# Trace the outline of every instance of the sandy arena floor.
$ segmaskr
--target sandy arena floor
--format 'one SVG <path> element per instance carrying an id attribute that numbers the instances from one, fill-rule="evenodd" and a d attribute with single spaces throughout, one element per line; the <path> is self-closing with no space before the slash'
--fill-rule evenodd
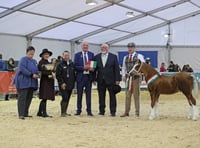
<path id="1" fill-rule="evenodd" d="M 180 93 L 173 95 L 161 95 L 159 109 L 160 117 L 153 121 L 149 121 L 148 118 L 150 111 L 150 99 L 147 91 L 141 91 L 141 117 L 138 119 L 134 117 L 134 104 L 132 104 L 132 109 L 129 117 L 121 118 L 120 116 L 124 111 L 124 91 L 117 95 L 118 104 L 116 117 L 110 117 L 108 107 L 108 94 L 107 97 L 107 102 L 106 115 L 102 117 L 98 115 L 98 104 L 97 93 L 93 90 L 92 99 L 92 105 L 94 117 L 88 117 L 85 110 L 85 95 L 83 101 L 83 111 L 80 117 L 74 116 L 76 108 L 76 95 L 73 95 L 70 101 L 68 112 L 73 115 L 69 117 L 60 117 L 60 107 L 59 103 L 61 98 L 57 96 L 55 101 L 49 101 L 47 106 L 49 115 L 53 115 L 53 118 L 41 118 L 36 116 L 39 102 L 38 98 L 33 99 L 30 109 L 30 115 L 33 115 L 33 118 L 28 118 L 25 120 L 19 120 L 17 116 L 17 102 L 14 98 L 9 101 L 0 101 L 0 148 L 80 148 L 200 148 L 200 119 L 197 121 L 188 120 L 187 115 L 189 107 L 186 98 Z M 200 108 L 200 98 L 197 99 L 198 107 Z"/>

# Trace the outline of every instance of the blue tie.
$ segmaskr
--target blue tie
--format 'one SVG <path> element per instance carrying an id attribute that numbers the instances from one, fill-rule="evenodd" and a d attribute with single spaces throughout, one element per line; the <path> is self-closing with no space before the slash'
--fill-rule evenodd
<path id="1" fill-rule="evenodd" d="M 84 65 L 88 64 L 87 63 L 87 59 L 86 52 L 84 52 Z"/>

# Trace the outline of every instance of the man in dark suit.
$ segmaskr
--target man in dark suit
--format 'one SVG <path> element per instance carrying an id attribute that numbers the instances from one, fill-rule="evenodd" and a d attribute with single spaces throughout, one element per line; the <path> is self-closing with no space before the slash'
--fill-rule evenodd
<path id="1" fill-rule="evenodd" d="M 105 103 L 106 89 L 108 89 L 110 98 L 110 112 L 111 116 L 115 116 L 116 110 L 116 106 L 117 104 L 116 99 L 116 95 L 114 91 L 114 87 L 115 85 L 119 85 L 121 79 L 120 74 L 119 66 L 117 56 L 109 52 L 108 53 L 109 47 L 107 44 L 102 44 L 101 47 L 101 53 L 97 54 L 94 59 L 97 63 L 96 69 L 95 72 L 96 80 L 98 84 L 97 85 L 99 100 L 99 115 L 104 115 L 105 111 L 106 104 Z"/>
<path id="2" fill-rule="evenodd" d="M 86 109 L 88 116 L 93 116 L 91 109 L 91 90 L 93 78 L 93 70 L 88 63 L 88 61 L 92 61 L 94 57 L 94 55 L 92 52 L 88 51 L 89 46 L 88 42 L 85 41 L 81 43 L 82 51 L 75 54 L 74 61 L 75 68 L 76 72 L 77 92 L 77 111 L 75 115 L 80 115 L 82 111 L 82 99 L 83 91 L 85 88 L 86 98 L 87 109 Z"/>

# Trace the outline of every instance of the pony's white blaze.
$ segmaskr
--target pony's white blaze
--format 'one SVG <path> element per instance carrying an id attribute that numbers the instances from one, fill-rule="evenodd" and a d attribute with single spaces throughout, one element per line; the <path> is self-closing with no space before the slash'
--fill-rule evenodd
<path id="1" fill-rule="evenodd" d="M 137 63 L 135 64 L 131 70 L 130 73 L 134 71 L 134 72 L 139 73 L 143 64 L 143 62 L 139 63 L 141 64 Z M 140 66 L 138 70 L 136 70 L 136 68 L 139 64 Z"/>

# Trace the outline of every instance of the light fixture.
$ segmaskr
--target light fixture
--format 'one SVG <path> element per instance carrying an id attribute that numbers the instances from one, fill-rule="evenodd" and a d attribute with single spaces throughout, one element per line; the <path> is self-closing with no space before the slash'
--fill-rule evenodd
<path id="1" fill-rule="evenodd" d="M 130 11 L 128 12 L 126 12 L 126 16 L 129 17 L 134 17 L 134 12 Z"/>
<path id="2" fill-rule="evenodd" d="M 169 34 L 167 33 L 163 35 L 165 36 L 163 37 L 168 38 L 169 36 Z"/>
<path id="3" fill-rule="evenodd" d="M 97 1 L 93 0 L 86 0 L 86 4 L 92 6 L 92 5 L 96 5 L 97 3 Z"/>

